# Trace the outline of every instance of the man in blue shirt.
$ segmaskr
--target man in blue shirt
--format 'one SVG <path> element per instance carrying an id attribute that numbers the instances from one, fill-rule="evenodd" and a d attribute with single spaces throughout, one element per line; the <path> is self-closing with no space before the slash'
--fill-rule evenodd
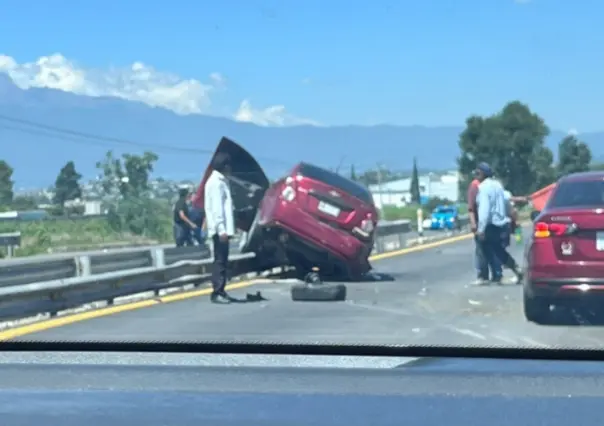
<path id="1" fill-rule="evenodd" d="M 479 163 L 476 173 L 480 183 L 477 198 L 478 221 L 476 235 L 482 246 L 484 256 L 489 264 L 493 275 L 492 282 L 501 283 L 502 277 L 502 265 L 507 267 L 515 273 L 518 283 L 522 278 L 522 274 L 516 262 L 507 251 L 507 243 L 510 237 L 510 218 L 508 210 L 508 201 L 505 194 L 505 190 L 500 182 L 494 179 L 491 167 L 486 163 Z"/>

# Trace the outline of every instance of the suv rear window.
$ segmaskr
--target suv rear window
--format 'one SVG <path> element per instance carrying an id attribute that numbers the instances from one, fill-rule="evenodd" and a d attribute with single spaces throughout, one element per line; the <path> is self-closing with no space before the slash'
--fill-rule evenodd
<path id="1" fill-rule="evenodd" d="M 307 177 L 324 183 L 335 188 L 337 188 L 353 196 L 370 205 L 374 204 L 372 195 L 365 187 L 351 180 L 336 173 L 306 163 L 302 163 L 299 169 L 299 173 Z"/>
<path id="2" fill-rule="evenodd" d="M 588 181 L 572 181 L 560 182 L 555 190 L 553 195 L 547 206 L 553 208 L 568 207 L 597 206 L 604 206 L 604 181 L 600 180 L 590 180 Z"/>

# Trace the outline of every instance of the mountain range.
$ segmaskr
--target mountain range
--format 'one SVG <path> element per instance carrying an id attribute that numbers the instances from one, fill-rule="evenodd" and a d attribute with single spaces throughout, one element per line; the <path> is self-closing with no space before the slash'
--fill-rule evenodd
<path id="1" fill-rule="evenodd" d="M 414 155 L 422 169 L 454 169 L 459 152 L 457 141 L 463 125 L 438 127 L 385 125 L 320 127 L 307 125 L 288 127 L 263 127 L 219 117 L 199 115 L 179 115 L 165 109 L 111 97 L 88 97 L 58 90 L 41 88 L 19 89 L 6 74 L 0 73 L 0 158 L 8 162 L 15 169 L 14 178 L 18 188 L 50 186 L 64 163 L 73 159 L 79 172 L 89 179 L 97 175 L 95 165 L 109 149 L 117 153 L 139 153 L 149 149 L 160 156 L 155 175 L 170 179 L 196 179 L 200 177 L 216 145 L 223 135 L 238 142 L 255 155 L 271 177 L 283 174 L 298 161 L 303 160 L 322 166 L 347 170 L 353 165 L 358 172 L 379 166 L 394 170 L 410 170 Z M 604 158 L 604 132 L 580 134 L 580 138 L 590 145 L 595 159 Z M 567 133 L 553 130 L 546 142 L 556 153 L 556 145 Z"/>

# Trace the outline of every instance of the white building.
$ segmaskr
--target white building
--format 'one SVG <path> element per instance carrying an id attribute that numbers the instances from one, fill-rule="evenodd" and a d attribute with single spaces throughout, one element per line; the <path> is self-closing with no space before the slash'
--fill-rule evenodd
<path id="1" fill-rule="evenodd" d="M 445 174 L 439 175 L 433 173 L 419 176 L 420 195 L 423 197 L 432 198 L 436 197 L 449 200 L 456 203 L 459 199 L 459 177 L 457 171 L 450 171 Z M 376 207 L 380 208 L 385 205 L 393 205 L 399 207 L 405 206 L 411 202 L 411 195 L 410 190 L 411 182 L 411 178 L 406 178 L 398 180 L 384 183 L 380 185 L 370 185 L 369 189 L 373 196 Z"/>

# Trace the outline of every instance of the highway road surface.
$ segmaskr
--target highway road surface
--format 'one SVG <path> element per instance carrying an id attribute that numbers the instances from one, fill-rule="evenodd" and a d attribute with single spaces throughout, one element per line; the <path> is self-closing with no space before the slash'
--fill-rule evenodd
<path id="1" fill-rule="evenodd" d="M 232 296 L 244 298 L 247 292 L 261 291 L 267 301 L 214 306 L 209 302 L 207 294 L 184 298 L 180 296 L 165 296 L 147 306 L 119 307 L 120 312 L 89 319 L 77 315 L 63 326 L 53 327 L 42 322 L 14 339 L 26 340 L 176 341 L 241 341 L 327 343 L 372 343 L 438 345 L 483 345 L 546 347 L 604 347 L 604 327 L 540 326 L 528 323 L 523 316 L 521 286 L 510 283 L 480 287 L 473 286 L 474 271 L 472 266 L 473 240 L 457 236 L 447 243 L 431 243 L 426 249 L 411 248 L 391 257 L 373 262 L 381 280 L 348 284 L 348 301 L 336 303 L 307 303 L 291 301 L 289 290 L 293 280 L 287 279 L 252 285 L 231 290 Z M 586 323 L 592 320 L 563 311 L 560 318 Z M 514 245 L 511 250 L 519 261 L 522 247 Z"/>

